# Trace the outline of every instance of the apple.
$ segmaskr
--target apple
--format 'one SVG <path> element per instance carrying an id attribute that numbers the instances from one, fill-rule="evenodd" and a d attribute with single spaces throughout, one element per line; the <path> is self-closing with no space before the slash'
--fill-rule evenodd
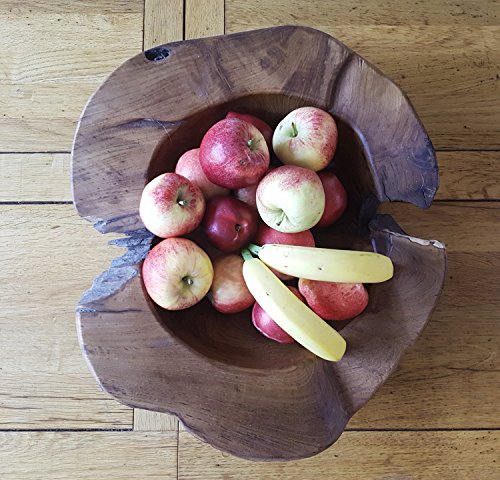
<path id="1" fill-rule="evenodd" d="M 259 245 L 270 244 L 280 244 L 301 246 L 314 247 L 315 243 L 314 238 L 310 230 L 302 231 L 304 232 L 290 233 L 280 232 L 275 230 L 263 223 L 260 223 L 254 237 L 254 243 Z M 273 269 L 271 269 L 276 276 L 283 280 L 289 280 L 293 278 L 292 276 L 279 272 Z"/>
<path id="2" fill-rule="evenodd" d="M 347 320 L 353 318 L 363 312 L 368 303 L 368 292 L 362 283 L 341 283 L 299 279 L 298 287 L 300 292 L 304 297 L 310 308 L 324 320 Z"/>
<path id="3" fill-rule="evenodd" d="M 163 238 L 173 237 L 186 234 L 194 230 L 201 222 L 205 209 L 205 200 L 201 190 L 187 179 L 179 174 L 170 172 L 160 175 L 149 182 L 143 190 L 140 202 L 139 213 L 144 226 L 154 234 Z"/>
<path id="4" fill-rule="evenodd" d="M 203 222 L 203 229 L 206 236 L 215 247 L 224 252 L 232 252 L 240 249 L 249 243 L 255 232 L 257 225 L 257 216 L 250 206 L 240 200 L 233 197 L 216 197 L 208 202 L 205 215 Z"/>
<path id="5" fill-rule="evenodd" d="M 250 186 L 235 190 L 234 194 L 236 198 L 246 203 L 252 207 L 257 211 L 256 196 L 256 192 L 258 185 L 258 183 Z M 270 166 L 267 171 L 266 175 L 275 167 Z"/>
<path id="6" fill-rule="evenodd" d="M 265 122 L 257 117 L 253 116 L 253 115 L 234 112 L 228 112 L 225 118 L 236 118 L 247 122 L 255 126 L 262 134 L 268 146 L 271 147 L 272 143 L 273 131 L 271 127 Z"/>
<path id="7" fill-rule="evenodd" d="M 342 216 L 347 207 L 347 194 L 345 189 L 339 179 L 333 172 L 325 171 L 317 173 L 323 185 L 325 195 L 325 210 L 320 220 L 316 226 L 319 227 L 326 227 L 331 225 Z"/>
<path id="8" fill-rule="evenodd" d="M 175 173 L 183 176 L 192 182 L 192 183 L 200 188 L 206 200 L 218 195 L 229 195 L 229 189 L 224 188 L 209 181 L 200 165 L 199 156 L 199 148 L 186 151 L 178 160 L 175 169 Z"/>
<path id="9" fill-rule="evenodd" d="M 296 166 L 286 165 L 274 169 L 262 179 L 258 186 L 256 197 L 258 211 L 262 219 L 267 225 L 276 230 L 289 233 L 301 232 L 312 228 L 320 219 L 324 211 L 325 203 L 325 195 L 321 181 L 318 175 L 311 170 Z"/>
<path id="10" fill-rule="evenodd" d="M 213 125 L 203 137 L 200 148 L 200 163 L 205 174 L 210 181 L 220 186 L 232 189 L 238 189 L 255 184 L 263 177 L 269 165 L 270 159 L 268 147 L 263 136 L 257 128 L 248 122 L 233 118 L 228 118 L 220 121 Z"/>
<path id="11" fill-rule="evenodd" d="M 326 111 L 313 107 L 301 107 L 291 112 L 280 121 L 274 132 L 273 139 L 273 149 L 280 160 L 285 164 L 296 165 L 316 171 L 324 169 L 332 160 L 336 150 L 338 133 L 336 123 L 332 116 Z"/>
<path id="12" fill-rule="evenodd" d="M 259 184 L 255 184 L 250 186 L 242 188 L 235 190 L 234 194 L 236 198 L 242 201 L 250 206 L 256 210 L 257 209 L 256 198 L 256 193 L 258 185 Z"/>
<path id="13" fill-rule="evenodd" d="M 188 239 L 175 237 L 166 239 L 157 244 L 147 255 L 142 266 L 142 276 L 146 290 L 149 295 L 156 304 L 168 310 L 181 310 L 192 306 L 200 301 L 207 293 L 211 286 L 213 278 L 213 267 L 209 257 L 196 243 Z"/>
<path id="14" fill-rule="evenodd" d="M 294 339 L 277 324 L 264 310 L 256 301 L 252 311 L 252 321 L 256 329 L 265 336 L 280 343 L 293 343 Z M 304 303 L 304 299 L 296 287 L 287 287 Z"/>
<path id="15" fill-rule="evenodd" d="M 247 287 L 242 273 L 243 259 L 240 255 L 230 254 L 219 257 L 213 262 L 214 272 L 214 276 L 209 296 L 210 301 L 216 310 L 222 313 L 228 314 L 232 314 L 240 312 L 250 307 L 254 303 L 254 299 Z"/>

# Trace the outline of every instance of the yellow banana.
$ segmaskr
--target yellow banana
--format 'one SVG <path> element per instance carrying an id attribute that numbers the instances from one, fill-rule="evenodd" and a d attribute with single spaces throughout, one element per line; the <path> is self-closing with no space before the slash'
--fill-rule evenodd
<path id="1" fill-rule="evenodd" d="M 243 276 L 249 290 L 260 305 L 276 323 L 300 344 L 321 358 L 331 361 L 339 361 L 345 353 L 346 343 L 342 336 L 295 296 L 271 271 L 262 261 L 244 253 Z"/>
<path id="2" fill-rule="evenodd" d="M 296 246 L 275 244 L 267 244 L 259 247 L 252 245 L 248 248 L 261 259 L 265 264 L 282 273 L 303 279 L 346 283 L 377 283 L 385 281 L 393 277 L 393 265 L 391 259 L 378 253 Z"/>

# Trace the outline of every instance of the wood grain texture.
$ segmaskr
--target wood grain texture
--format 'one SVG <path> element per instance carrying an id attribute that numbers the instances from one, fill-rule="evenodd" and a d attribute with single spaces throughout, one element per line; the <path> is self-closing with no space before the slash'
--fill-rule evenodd
<path id="1" fill-rule="evenodd" d="M 185 15 L 185 39 L 193 39 L 224 34 L 225 26 L 225 0 L 205 0 L 201 2 L 197 0 L 186 0 L 185 3 L 186 10 Z"/>
<path id="2" fill-rule="evenodd" d="M 134 431 L 177 431 L 178 427 L 178 422 L 177 417 L 168 414 L 135 408 L 134 411 Z"/>
<path id="3" fill-rule="evenodd" d="M 500 248 L 500 237 L 495 234 L 500 224 L 500 205 L 495 202 L 441 202 L 435 204 L 428 210 L 421 210 L 407 204 L 394 204 L 386 203 L 380 206 L 380 212 L 394 215 L 402 227 L 410 234 L 417 234 L 427 238 L 434 237 L 444 241 L 449 252 L 470 252 L 479 253 L 498 252 Z M 479 236 L 476 232 L 483 232 Z"/>
<path id="4" fill-rule="evenodd" d="M 184 4 L 183 0 L 145 0 L 144 11 L 144 49 L 146 50 L 158 45 L 183 39 L 184 8 Z"/>
<path id="5" fill-rule="evenodd" d="M 71 187 L 69 179 L 70 175 L 70 155 L 63 153 L 55 154 L 0 154 L 0 202 L 25 201 L 72 201 Z"/>
<path id="6" fill-rule="evenodd" d="M 500 435 L 498 431 L 485 431 L 481 432 L 346 432 L 336 444 L 318 456 L 297 462 L 279 463 L 260 463 L 250 462 L 226 455 L 201 442 L 185 432 L 180 432 L 179 445 L 179 480 L 208 480 L 217 479 L 234 480 L 272 480 L 276 479 L 299 480 L 306 478 L 325 480 L 340 478 L 344 480 L 408 480 L 412 479 L 439 480 L 469 480 L 473 478 L 480 478 L 486 480 L 497 480 L 499 471 L 498 446 Z"/>
<path id="7" fill-rule="evenodd" d="M 33 0 L 20 3 L 0 1 L 0 22 L 2 26 L 0 70 L 0 95 L 2 99 L 0 121 L 0 150 L 7 151 L 70 150 L 77 119 L 89 96 L 110 72 L 129 57 L 142 49 L 143 0 L 92 2 L 73 2 L 52 0 L 45 2 Z M 18 47 L 25 43 L 27 38 L 32 46 L 28 55 L 25 49 Z"/>
<path id="8" fill-rule="evenodd" d="M 407 0 L 400 2 L 391 1 L 360 4 L 352 0 L 335 1 L 335 9 L 329 0 L 314 1 L 314 8 L 298 0 L 285 1 L 263 0 L 249 2 L 244 0 L 227 0 L 226 5 L 226 33 L 283 24 L 294 24 L 314 26 L 336 37 L 375 65 L 399 84 L 411 99 L 429 133 L 437 149 L 500 149 L 500 139 L 497 126 L 500 122 L 500 80 L 498 68 L 500 61 L 500 5 L 494 1 L 449 1 L 431 0 L 417 3 Z"/>
<path id="9" fill-rule="evenodd" d="M 104 478 L 111 480 L 146 479 L 168 480 L 177 478 L 177 462 L 176 433 L 106 432 L 0 432 L 0 477 L 6 480 L 56 480 L 79 479 L 92 480 Z"/>
<path id="10" fill-rule="evenodd" d="M 182 0 L 145 0 L 144 11 L 144 49 L 146 50 L 165 43 L 182 40 L 184 36 L 184 21 L 185 15 L 184 6 L 185 2 Z M 134 409 L 134 430 L 145 431 L 153 431 L 178 430 L 178 422 L 177 417 L 168 414 L 139 409 Z"/>
<path id="11" fill-rule="evenodd" d="M 71 201 L 70 176 L 69 168 L 70 162 L 69 154 L 0 154 L 0 202 L 27 201 Z M 440 175 L 440 185 L 436 196 L 436 200 L 496 200 L 500 199 L 500 152 L 484 152 L 437 152 L 437 156 Z"/>
<path id="12" fill-rule="evenodd" d="M 0 428 L 132 428 L 132 411 L 116 402 L 98 389 L 79 350 L 74 321 L 74 305 L 83 289 L 93 277 L 96 266 L 106 267 L 117 252 L 107 247 L 105 238 L 93 231 L 75 215 L 72 205 L 38 205 L 26 206 L 2 205 L 0 211 L 0 288 L 3 293 L 0 297 Z"/>
<path id="13" fill-rule="evenodd" d="M 500 199 L 500 151 L 493 151 L 491 152 L 438 152 L 438 160 L 440 175 L 440 186 L 437 193 L 436 199 L 441 200 L 454 200 L 458 199 L 463 200 L 471 199 L 476 200 Z"/>

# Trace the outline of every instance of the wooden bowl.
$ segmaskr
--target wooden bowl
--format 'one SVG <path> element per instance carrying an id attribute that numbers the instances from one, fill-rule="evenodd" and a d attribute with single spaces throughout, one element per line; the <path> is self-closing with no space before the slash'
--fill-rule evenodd
<path id="1" fill-rule="evenodd" d="M 344 430 L 350 417 L 363 406 L 396 366 L 404 350 L 414 343 L 426 324 L 441 292 L 445 268 L 445 250 L 439 242 L 415 239 L 404 234 L 391 217 L 375 214 L 380 202 L 402 201 L 428 208 L 438 186 L 438 172 L 432 143 L 408 100 L 394 83 L 340 42 L 326 34 L 310 28 L 285 26 L 236 34 L 167 44 L 137 55 L 115 70 L 88 102 L 79 122 L 72 152 L 72 178 L 75 204 L 80 216 L 88 218 L 101 233 L 125 233 L 128 237 L 110 242 L 127 248 L 83 295 L 77 308 L 77 324 L 81 348 L 100 386 L 125 405 L 176 414 L 191 432 L 214 446 L 238 456 L 253 459 L 297 459 L 317 454 L 332 444 Z M 265 338 L 252 327 L 249 311 L 230 316 L 217 313 L 206 299 L 188 311 L 168 312 L 153 305 L 142 287 L 140 266 L 154 239 L 144 228 L 137 213 L 141 191 L 149 179 L 173 168 L 180 153 L 198 146 L 205 131 L 230 110 L 254 113 L 274 126 L 290 110 L 310 104 L 331 112 L 339 123 L 339 146 L 333 166 L 349 193 L 350 208 L 341 221 L 328 230 L 314 232 L 318 246 L 372 249 L 390 256 L 396 268 L 393 280 L 371 286 L 368 310 L 341 329 L 349 348 L 339 363 L 324 362 L 296 344 L 280 345 Z"/>

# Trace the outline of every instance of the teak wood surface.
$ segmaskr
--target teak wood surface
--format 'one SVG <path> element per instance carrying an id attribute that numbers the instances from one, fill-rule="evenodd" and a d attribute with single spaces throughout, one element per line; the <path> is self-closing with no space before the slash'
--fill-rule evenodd
<path id="1" fill-rule="evenodd" d="M 334 474 L 347 478 L 498 479 L 500 335 L 498 282 L 500 267 L 499 209 L 500 189 L 500 91 L 500 6 L 494 1 L 353 2 L 299 1 L 126 1 L 65 2 L 58 0 L 16 2 L 7 0 L 0 4 L 2 59 L 0 63 L 0 174 L 1 271 L 0 322 L 0 477 L 8 479 L 73 478 L 331 478 Z M 447 245 L 448 269 L 443 296 L 426 329 L 382 388 L 351 420 L 347 430 L 333 447 L 310 459 L 284 463 L 254 463 L 223 454 L 180 429 L 173 418 L 123 406 L 99 390 L 80 353 L 74 327 L 74 306 L 97 272 L 105 270 L 119 251 L 106 246 L 106 239 L 75 214 L 69 187 L 69 153 L 76 123 L 88 97 L 113 69 L 135 54 L 158 43 L 272 26 L 282 24 L 308 25 L 332 34 L 378 67 L 408 93 L 434 144 L 440 169 L 440 186 L 434 203 L 428 211 L 397 203 L 384 207 L 410 235 L 439 239 Z M 19 46 L 29 40 L 29 52 Z"/>

